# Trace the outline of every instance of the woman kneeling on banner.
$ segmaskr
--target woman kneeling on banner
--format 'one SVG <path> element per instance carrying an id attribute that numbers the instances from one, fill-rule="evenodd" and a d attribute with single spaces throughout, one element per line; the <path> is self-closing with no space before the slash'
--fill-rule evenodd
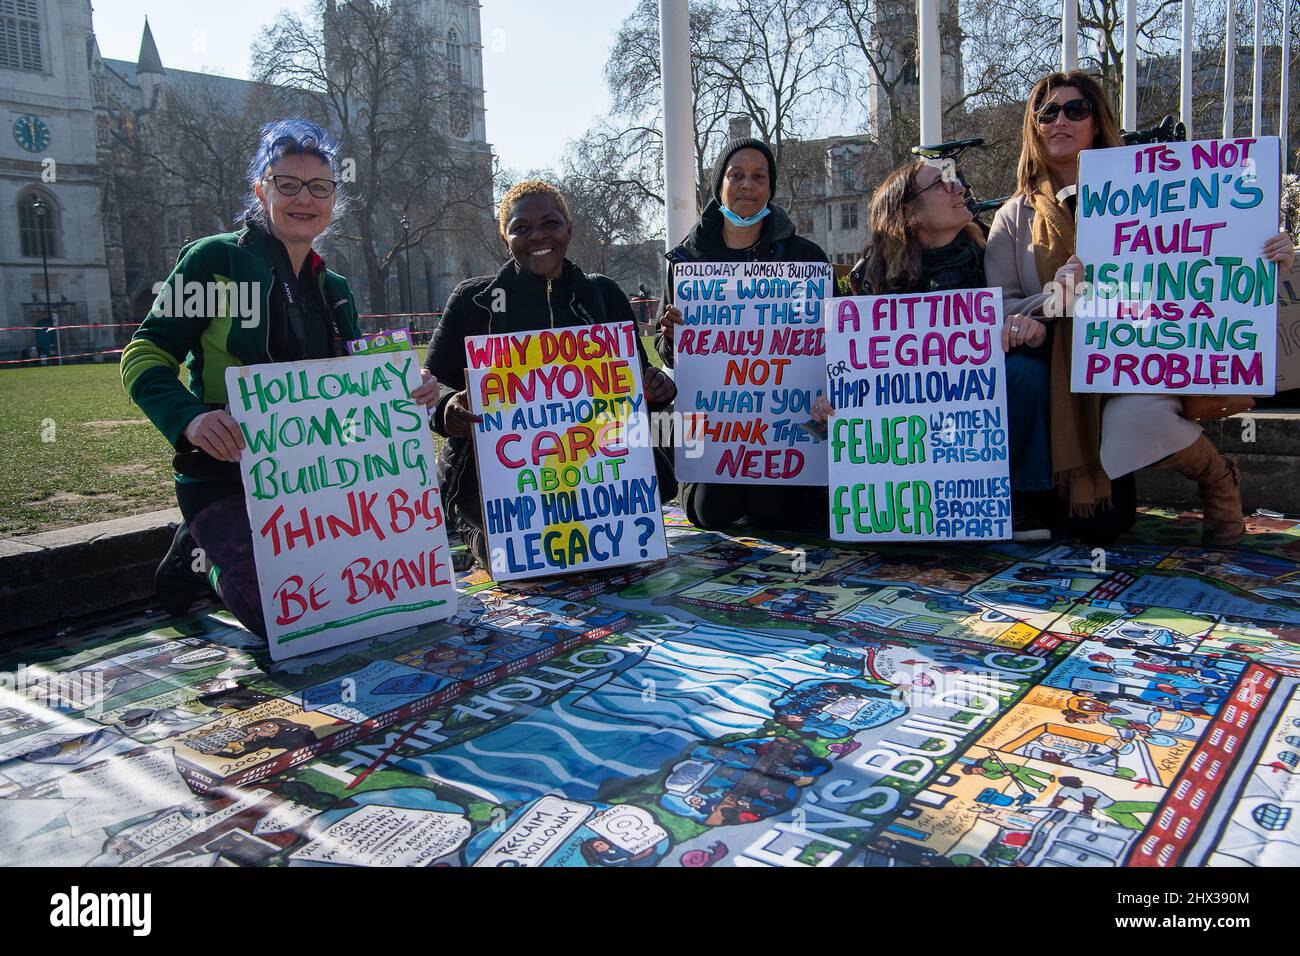
<path id="1" fill-rule="evenodd" d="M 1082 150 L 1123 145 L 1105 94 L 1094 79 L 1081 71 L 1045 75 L 1031 90 L 1024 115 L 1016 195 L 998 211 L 989 235 L 985 266 L 990 284 L 1002 287 L 1008 322 L 1024 322 L 1023 316 L 1064 315 L 1052 323 L 1050 397 L 1047 405 L 1053 478 L 1058 489 L 1067 499 L 1072 532 L 1089 543 L 1106 544 L 1131 527 L 1135 519 L 1135 495 L 1132 473 L 1144 467 L 1173 468 L 1198 483 L 1204 510 L 1203 537 L 1208 546 L 1226 546 L 1238 541 L 1245 530 L 1236 464 L 1222 457 L 1197 423 L 1184 417 L 1179 397 L 1154 394 L 1106 396 L 1071 392 L 1072 323 L 1068 314 L 1073 292 L 1083 280 L 1083 264 L 1075 254 L 1075 227 L 1072 201 L 1057 198 L 1064 188 L 1076 185 L 1078 156 Z M 1266 244 L 1262 255 L 1289 270 L 1295 252 L 1284 232 Z"/>
<path id="2" fill-rule="evenodd" d="M 182 614 L 197 596 L 193 572 L 203 567 L 218 596 L 245 627 L 264 637 L 265 628 L 239 460 L 246 441 L 227 409 L 226 368 L 344 356 L 346 341 L 360 336 L 354 298 L 345 278 L 329 270 L 312 246 L 334 219 L 338 203 L 339 146 L 320 126 L 305 120 L 284 120 L 264 126 L 248 170 L 249 196 L 241 230 L 203 238 L 185 246 L 150 311 L 122 353 L 120 374 L 132 399 L 175 447 L 176 497 L 184 519 L 158 574 L 159 594 L 167 610 Z M 430 406 L 437 397 L 437 383 L 426 375 L 426 381 L 411 394 L 420 405 Z M 201 315 L 192 315 L 190 291 L 203 288 Z M 188 367 L 188 390 L 177 378 L 181 362 Z M 184 315 L 171 307 L 185 301 Z"/>
<path id="3" fill-rule="evenodd" d="M 984 239 L 966 202 L 967 188 L 957 177 L 945 178 L 941 166 L 917 158 L 890 173 L 873 195 L 870 212 L 870 232 L 862 257 L 849 277 L 852 291 L 859 295 L 929 292 L 985 288 Z M 1013 535 L 1016 540 L 1046 540 L 1051 532 L 1025 499 L 1052 490 L 1045 414 L 1039 410 L 1046 402 L 1048 385 L 1046 327 L 1036 320 L 1018 315 L 1003 324 L 1001 345 L 1006 354 L 1006 400 L 1008 419 L 1008 446 L 1013 504 Z M 814 405 L 812 416 L 824 422 L 834 410 L 823 396 Z"/>
<path id="4" fill-rule="evenodd" d="M 681 262 L 830 262 L 820 245 L 795 234 L 794 224 L 784 209 L 772 202 L 777 179 L 776 161 L 769 147 L 759 139 L 746 137 L 733 140 L 725 146 L 713 170 L 713 197 L 684 241 L 667 254 L 668 264 L 660 326 L 655 339 L 656 349 L 668 367 L 674 367 L 675 326 L 683 324 L 682 312 L 673 303 L 673 264 Z M 779 530 L 798 530 L 826 527 L 827 489 L 822 487 L 687 482 L 682 484 L 680 501 L 688 519 L 700 529 L 723 529 L 746 517 L 761 527 Z"/>
<path id="5" fill-rule="evenodd" d="M 494 275 L 465 279 L 452 292 L 428 346 L 424 365 L 445 387 L 433 415 L 433 430 L 449 439 L 439 457 L 439 476 L 443 499 L 451 519 L 457 519 L 471 554 L 482 568 L 491 570 L 483 529 L 482 506 L 472 442 L 473 427 L 481 418 L 471 412 L 466 383 L 465 339 L 469 336 L 521 332 L 569 326 L 636 321 L 632 305 L 614 280 L 602 275 L 587 274 L 565 257 L 572 234 L 572 219 L 562 193 L 549 183 L 531 179 L 511 187 L 499 207 L 499 233 L 511 257 Z M 677 392 L 671 379 L 649 362 L 637 337 L 647 409 L 652 414 L 668 406 Z M 678 492 L 670 454 L 656 447 L 654 453 L 661 502 L 671 500 Z"/>

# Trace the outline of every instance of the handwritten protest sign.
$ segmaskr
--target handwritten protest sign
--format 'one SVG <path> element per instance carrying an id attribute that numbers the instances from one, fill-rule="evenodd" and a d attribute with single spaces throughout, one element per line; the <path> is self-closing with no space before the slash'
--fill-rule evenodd
<path id="1" fill-rule="evenodd" d="M 677 263 L 674 268 L 674 297 L 685 323 L 675 336 L 676 407 L 683 419 L 682 438 L 676 449 L 676 473 L 679 481 L 825 485 L 826 479 L 825 451 L 819 428 L 811 427 L 810 410 L 826 381 L 822 298 L 833 293 L 832 266 L 822 263 L 740 262 L 732 263 Z"/>
<path id="2" fill-rule="evenodd" d="M 829 428 L 830 538 L 845 541 L 1007 539 L 1012 534 L 1004 366 L 1000 335 L 1003 320 L 1000 288 L 905 295 L 841 298 L 832 303 L 827 325 L 828 399 L 835 410 Z"/>
<path id="3" fill-rule="evenodd" d="M 1277 265 L 1262 258 L 1263 245 L 1277 233 L 1280 198 L 1279 142 L 1276 136 L 1175 143 L 1084 151 L 1080 156 L 1076 251 L 1085 265 L 1085 294 L 1074 304 L 1072 388 L 1077 392 L 1272 395 L 1275 386 Z"/>
<path id="4" fill-rule="evenodd" d="M 421 381 L 416 355 L 409 351 L 324 360 L 229 368 L 225 374 L 231 414 L 238 422 L 247 444 L 240 461 L 271 655 L 278 660 L 451 616 L 457 604 L 428 419 L 409 394 Z"/>
<path id="5" fill-rule="evenodd" d="M 483 416 L 473 432 L 483 505 L 484 526 L 494 578 L 503 580 L 552 575 L 666 558 L 666 544 L 633 323 L 615 323 L 466 338 L 467 378 L 472 412 Z"/>
<path id="6" fill-rule="evenodd" d="M 1280 275 L 1278 294 L 1278 326 L 1276 387 L 1278 391 L 1300 388 L 1300 260 L 1296 261 L 1290 271 Z"/>

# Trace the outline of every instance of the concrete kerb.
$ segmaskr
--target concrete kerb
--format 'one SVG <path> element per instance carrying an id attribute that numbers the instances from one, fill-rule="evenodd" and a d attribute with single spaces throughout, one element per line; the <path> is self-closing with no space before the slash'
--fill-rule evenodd
<path id="1" fill-rule="evenodd" d="M 169 547 L 181 514 L 175 508 L 0 541 L 0 635 L 40 628 L 55 629 L 80 617 L 149 598 L 154 594 L 154 571 Z"/>

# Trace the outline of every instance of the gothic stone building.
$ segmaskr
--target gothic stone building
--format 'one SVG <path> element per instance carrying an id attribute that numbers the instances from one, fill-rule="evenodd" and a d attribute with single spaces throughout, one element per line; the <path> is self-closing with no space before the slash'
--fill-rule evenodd
<path id="1" fill-rule="evenodd" d="M 242 175 L 256 126 L 279 115 L 265 89 L 251 82 L 184 70 L 165 64 L 146 21 L 136 62 L 103 58 L 96 43 L 89 0 L 0 0 L 0 105 L 10 135 L 0 136 L 0 208 L 6 210 L 0 233 L 0 361 L 59 351 L 70 360 L 112 360 L 152 301 L 153 284 L 166 276 L 186 240 L 233 227 L 243 193 Z M 486 141 L 479 8 L 473 0 L 409 0 L 414 14 L 440 31 L 453 75 L 464 85 L 463 107 L 447 123 L 452 143 L 472 162 L 491 171 L 492 153 Z M 471 244 L 446 241 L 410 250 L 388 274 L 390 310 L 436 311 L 459 279 L 492 269 L 492 259 Z M 195 105 L 243 120 L 242 135 L 226 143 L 230 154 L 212 158 Z M 370 297 L 359 259 L 342 241 L 325 248 L 333 266 L 349 276 L 364 312 Z"/>

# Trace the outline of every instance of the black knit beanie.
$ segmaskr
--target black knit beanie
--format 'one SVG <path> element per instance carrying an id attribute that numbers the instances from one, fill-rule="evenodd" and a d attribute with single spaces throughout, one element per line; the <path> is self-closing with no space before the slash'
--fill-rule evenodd
<path id="1" fill-rule="evenodd" d="M 772 152 L 768 145 L 759 139 L 752 137 L 741 137 L 732 140 L 725 146 L 716 163 L 713 173 L 713 197 L 721 203 L 721 186 L 729 159 L 738 151 L 749 148 L 757 150 L 765 156 L 769 168 L 770 202 L 775 196 L 777 173 L 776 161 Z"/>

